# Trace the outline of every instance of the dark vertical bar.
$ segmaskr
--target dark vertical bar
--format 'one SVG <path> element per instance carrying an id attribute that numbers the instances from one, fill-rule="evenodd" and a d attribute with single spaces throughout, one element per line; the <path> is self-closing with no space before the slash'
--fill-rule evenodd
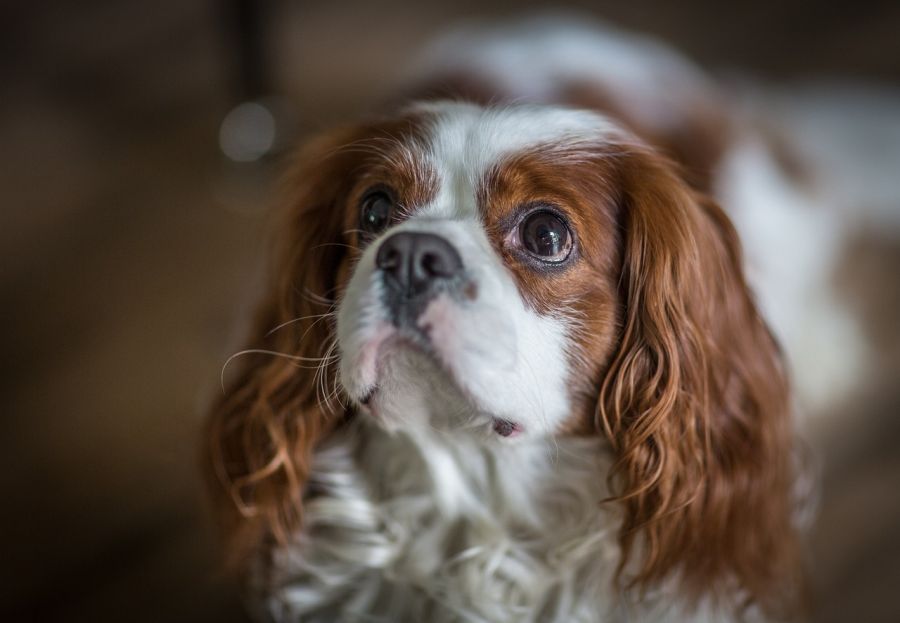
<path id="1" fill-rule="evenodd" d="M 265 22 L 269 8 L 267 0 L 224 0 L 222 8 L 225 29 L 225 43 L 228 47 L 235 67 L 234 80 L 235 95 L 238 101 L 254 100 L 269 93 L 267 54 L 265 47 Z"/>

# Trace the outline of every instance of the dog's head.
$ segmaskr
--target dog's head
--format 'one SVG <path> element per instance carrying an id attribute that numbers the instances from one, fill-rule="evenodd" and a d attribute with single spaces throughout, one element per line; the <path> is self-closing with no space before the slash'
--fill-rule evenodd
<path id="1" fill-rule="evenodd" d="M 280 254 L 249 345 L 268 354 L 248 363 L 212 413 L 209 439 L 224 507 L 233 510 L 231 527 L 284 539 L 300 523 L 304 485 L 315 445 L 348 417 L 370 417 L 392 430 L 427 426 L 484 438 L 484 443 L 515 444 L 562 435 L 598 435 L 607 440 L 616 460 L 608 479 L 623 510 L 622 569 L 632 557 L 633 581 L 643 587 L 673 576 L 694 596 L 723 587 L 770 606 L 786 594 L 796 555 L 790 521 L 790 431 L 786 383 L 779 353 L 744 284 L 738 240 L 726 216 L 713 202 L 687 186 L 672 163 L 600 114 L 547 107 L 484 108 L 460 103 L 432 103 L 411 107 L 395 117 L 338 132 L 308 146 L 290 181 Z"/>

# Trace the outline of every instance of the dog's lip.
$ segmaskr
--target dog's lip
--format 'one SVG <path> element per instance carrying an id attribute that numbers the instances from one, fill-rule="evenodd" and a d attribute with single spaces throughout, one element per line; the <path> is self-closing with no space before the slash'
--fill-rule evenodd
<path id="1" fill-rule="evenodd" d="M 387 352 L 397 347 L 413 348 L 426 355 L 430 355 L 429 350 L 411 336 L 392 327 L 387 332 L 379 335 L 368 346 L 374 350 L 373 365 L 374 369 L 368 383 L 364 384 L 356 394 L 355 399 L 359 405 L 370 412 L 375 413 L 375 405 L 380 388 L 379 380 L 381 376 L 381 363 Z"/>
<path id="2" fill-rule="evenodd" d="M 359 407 L 359 412 L 363 413 L 377 420 L 380 416 L 379 415 L 377 401 L 379 390 L 379 385 L 372 385 L 367 389 L 365 394 L 358 399 Z"/>
<path id="3" fill-rule="evenodd" d="M 389 351 L 399 348 L 411 349 L 429 358 L 447 374 L 451 382 L 475 405 L 477 402 L 466 390 L 465 384 L 461 383 L 457 377 L 458 372 L 431 343 L 430 327 L 427 323 L 413 328 L 391 326 L 387 331 L 379 335 L 371 344 L 374 348 L 374 374 L 369 383 L 362 387 L 356 400 L 363 411 L 377 417 L 377 409 L 381 387 L 379 383 L 382 361 Z M 491 430 L 500 437 L 513 438 L 524 432 L 524 427 L 518 422 L 500 416 L 485 414 Z"/>
<path id="4" fill-rule="evenodd" d="M 368 406 L 379 389 L 377 385 L 373 385 L 367 389 L 365 394 L 360 397 L 359 401 L 361 405 Z"/>
<path id="5" fill-rule="evenodd" d="M 491 429 L 499 436 L 505 438 L 513 438 L 524 432 L 524 428 L 520 423 L 504 418 L 496 416 L 489 416 Z M 377 418 L 378 414 L 376 407 L 377 399 L 381 387 L 376 383 L 368 386 L 358 400 L 363 412 L 367 413 Z M 398 341 L 408 347 L 412 343 L 408 340 L 399 339 Z"/>
<path id="6" fill-rule="evenodd" d="M 523 432 L 523 428 L 520 424 L 504 418 L 492 417 L 492 427 L 495 432 L 502 437 L 513 437 Z"/>

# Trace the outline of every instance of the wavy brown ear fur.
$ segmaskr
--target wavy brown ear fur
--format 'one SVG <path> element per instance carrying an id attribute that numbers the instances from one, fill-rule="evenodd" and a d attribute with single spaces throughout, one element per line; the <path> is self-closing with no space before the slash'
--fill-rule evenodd
<path id="1" fill-rule="evenodd" d="M 788 385 L 779 349 L 757 310 L 744 280 L 738 239 L 727 217 L 716 204 L 686 187 L 671 165 L 652 153 L 637 151 L 623 157 L 620 168 L 624 225 L 624 253 L 621 289 L 625 311 L 620 343 L 604 381 L 598 405 L 598 422 L 614 446 L 617 462 L 611 480 L 625 511 L 620 540 L 624 555 L 619 576 L 640 590 L 672 577 L 697 601 L 704 594 L 742 596 L 736 608 L 755 605 L 772 616 L 789 618 L 796 609 L 801 585 L 797 536 L 792 521 L 792 428 L 790 423 Z"/>
<path id="2" fill-rule="evenodd" d="M 331 315 L 346 247 L 343 243 L 346 183 L 358 161 L 358 154 L 337 149 L 352 142 L 359 130 L 348 130 L 316 140 L 302 152 L 287 181 L 265 297 L 259 305 L 245 351 L 236 360 L 241 369 L 212 407 L 207 419 L 205 459 L 213 497 L 229 546 L 230 562 L 239 567 L 267 541 L 285 542 L 300 523 L 302 496 L 314 448 L 344 417 L 340 404 L 327 396 L 334 390 L 333 331 Z"/>

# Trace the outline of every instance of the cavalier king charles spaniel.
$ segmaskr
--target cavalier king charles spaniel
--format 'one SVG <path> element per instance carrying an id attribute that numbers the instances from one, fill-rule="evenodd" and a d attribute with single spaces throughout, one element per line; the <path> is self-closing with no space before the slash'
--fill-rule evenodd
<path id="1" fill-rule="evenodd" d="M 779 620 L 795 616 L 803 589 L 797 514 L 798 461 L 786 364 L 745 279 L 741 246 L 729 216 L 712 197 L 722 195 L 723 167 L 737 131 L 710 81 L 680 57 L 657 44 L 611 30 L 534 23 L 513 31 L 469 31 L 438 46 L 401 102 L 380 116 L 327 134 L 305 145 L 292 169 L 270 282 L 258 311 L 241 369 L 211 411 L 207 433 L 210 478 L 230 547 L 260 618 L 278 621 L 384 621 L 587 622 Z"/>

